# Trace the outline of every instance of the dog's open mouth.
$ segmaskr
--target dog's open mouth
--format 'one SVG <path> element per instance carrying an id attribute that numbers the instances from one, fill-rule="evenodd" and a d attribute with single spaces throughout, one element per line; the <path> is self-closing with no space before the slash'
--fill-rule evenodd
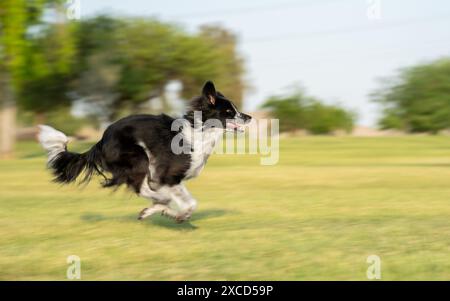
<path id="1" fill-rule="evenodd" d="M 227 121 L 226 126 L 226 130 L 229 131 L 234 131 L 243 132 L 244 130 L 244 126 L 232 121 Z"/>

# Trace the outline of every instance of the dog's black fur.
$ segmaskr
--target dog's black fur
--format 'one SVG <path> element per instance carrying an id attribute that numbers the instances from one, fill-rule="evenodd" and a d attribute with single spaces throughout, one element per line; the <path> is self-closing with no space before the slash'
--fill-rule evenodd
<path id="1" fill-rule="evenodd" d="M 49 165 L 55 176 L 55 181 L 62 183 L 69 183 L 75 181 L 80 174 L 84 173 L 83 183 L 89 181 L 94 174 L 101 174 L 105 179 L 103 186 L 110 187 L 125 184 L 138 193 L 145 178 L 149 173 L 149 158 L 145 149 L 138 143 L 143 143 L 151 154 L 155 165 L 155 174 L 151 174 L 151 181 L 159 185 L 166 185 L 170 186 L 178 184 L 184 179 L 191 163 L 191 155 L 187 153 L 175 154 L 171 149 L 171 141 L 178 132 L 170 130 L 172 123 L 175 119 L 164 114 L 156 115 L 132 115 L 115 122 L 106 129 L 101 140 L 88 151 L 81 154 L 70 152 L 66 150 L 59 153 L 50 161 Z M 239 112 L 229 99 L 215 90 L 213 82 L 208 82 L 203 86 L 202 95 L 193 99 L 189 110 L 183 117 L 188 120 L 190 125 L 194 126 L 194 111 L 201 111 L 203 122 L 212 118 L 220 120 L 224 128 L 228 125 L 226 120 L 239 118 L 245 123 L 251 120 L 250 116 Z"/>

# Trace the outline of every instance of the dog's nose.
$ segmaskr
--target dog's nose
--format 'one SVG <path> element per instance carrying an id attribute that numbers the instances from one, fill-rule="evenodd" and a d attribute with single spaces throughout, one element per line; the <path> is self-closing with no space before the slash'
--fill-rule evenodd
<path id="1" fill-rule="evenodd" d="M 244 121 L 245 123 L 249 123 L 251 121 L 252 117 L 249 115 L 242 113 L 241 112 Z"/>

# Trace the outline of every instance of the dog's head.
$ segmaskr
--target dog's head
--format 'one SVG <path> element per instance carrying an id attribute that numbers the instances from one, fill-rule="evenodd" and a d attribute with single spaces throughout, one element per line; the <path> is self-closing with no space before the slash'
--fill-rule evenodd
<path id="1" fill-rule="evenodd" d="M 251 121 L 251 116 L 250 116 L 239 111 L 232 101 L 228 99 L 222 94 L 216 90 L 214 85 L 211 81 L 207 81 L 204 85 L 202 91 L 202 95 L 194 100 L 192 104 L 193 111 L 202 111 L 202 118 L 204 122 L 211 119 L 219 120 L 223 128 L 229 130 L 242 130 L 243 126 Z"/>

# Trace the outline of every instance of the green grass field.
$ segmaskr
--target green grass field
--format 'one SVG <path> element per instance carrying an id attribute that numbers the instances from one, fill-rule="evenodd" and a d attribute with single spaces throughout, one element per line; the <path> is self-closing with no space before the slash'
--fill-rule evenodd
<path id="1" fill-rule="evenodd" d="M 81 278 L 85 280 L 366 280 L 367 256 L 374 254 L 381 258 L 382 280 L 450 280 L 450 137 L 402 137 L 368 138 L 304 137 L 281 140 L 280 163 L 274 166 L 261 166 L 257 155 L 214 155 L 199 178 L 188 182 L 188 186 L 199 201 L 199 208 L 190 223 L 178 224 L 159 216 L 142 221 L 136 221 L 138 213 L 148 202 L 123 189 L 116 192 L 100 188 L 96 178 L 88 187 L 59 186 L 50 182 L 51 178 L 45 167 L 44 153 L 36 143 L 20 143 L 16 160 L 0 161 L 0 280 L 66 280 L 67 256 L 74 254 L 81 258 Z M 71 150 L 85 149 L 86 145 L 70 145 Z"/>

